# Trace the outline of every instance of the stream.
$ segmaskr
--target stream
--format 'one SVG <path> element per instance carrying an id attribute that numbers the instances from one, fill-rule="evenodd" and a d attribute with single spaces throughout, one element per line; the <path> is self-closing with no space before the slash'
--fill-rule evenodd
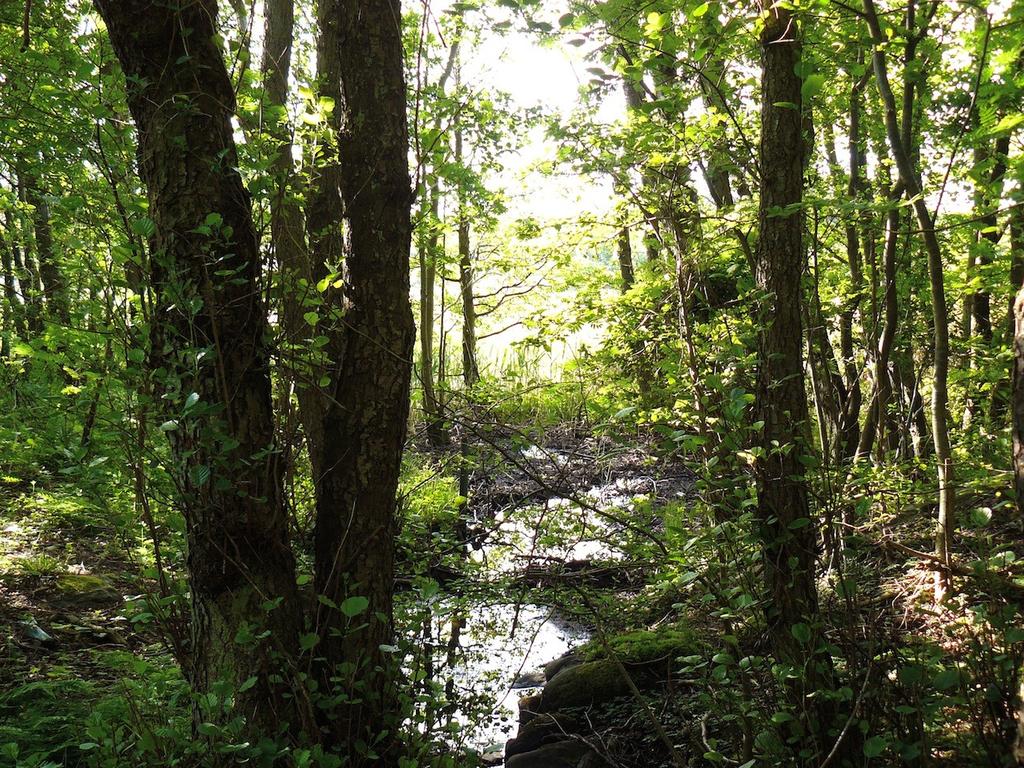
<path id="1" fill-rule="evenodd" d="M 687 496 L 693 481 L 688 475 L 665 476 L 664 467 L 652 467 L 647 457 L 628 456 L 629 461 L 597 460 L 591 455 L 531 447 L 520 452 L 540 478 L 513 472 L 481 484 L 473 493 L 474 525 L 487 530 L 469 556 L 477 563 L 482 579 L 521 574 L 528 568 L 544 568 L 556 564 L 612 563 L 625 560 L 626 524 L 616 520 L 634 520 L 638 505 L 650 502 L 655 508 Z M 539 593 L 550 605 L 536 605 L 538 593 L 524 585 L 505 590 L 509 594 L 465 595 L 460 599 L 441 591 L 435 599 L 431 632 L 437 667 L 461 707 L 450 716 L 453 743 L 486 756 L 489 762 L 499 762 L 505 743 L 517 734 L 519 698 L 537 692 L 543 683 L 543 665 L 590 640 L 591 629 L 560 611 L 555 590 L 543 589 Z M 538 499 L 537 488 L 518 488 L 519 494 L 508 491 L 530 481 L 544 488 L 569 489 L 565 494 Z M 454 637 L 458 649 L 452 654 L 453 618 L 460 621 Z"/>

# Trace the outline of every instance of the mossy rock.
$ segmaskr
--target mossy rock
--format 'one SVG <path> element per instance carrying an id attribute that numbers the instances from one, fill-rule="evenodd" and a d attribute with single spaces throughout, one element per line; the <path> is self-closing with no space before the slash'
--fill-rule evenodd
<path id="1" fill-rule="evenodd" d="M 545 712 L 553 712 L 568 708 L 590 706 L 603 703 L 630 693 L 630 688 L 619 667 L 615 662 L 605 659 L 597 659 L 566 668 L 553 677 L 543 689 L 540 709 Z"/>
<path id="2" fill-rule="evenodd" d="M 546 680 L 551 680 L 561 671 L 566 668 L 579 664 L 583 659 L 576 653 L 571 651 L 547 663 L 543 669 Z"/>
<path id="3" fill-rule="evenodd" d="M 60 593 L 63 600 L 80 605 L 99 605 L 120 602 L 122 596 L 115 586 L 106 578 L 98 575 L 90 574 L 63 574 L 55 581 L 55 588 Z"/>
<path id="4" fill-rule="evenodd" d="M 580 656 L 589 661 L 607 658 L 613 656 L 628 667 L 635 666 L 646 666 L 663 662 L 670 664 L 677 658 L 700 653 L 703 649 L 704 644 L 693 631 L 683 629 L 665 629 L 657 631 L 636 631 L 608 637 L 606 644 L 593 639 L 579 650 Z"/>

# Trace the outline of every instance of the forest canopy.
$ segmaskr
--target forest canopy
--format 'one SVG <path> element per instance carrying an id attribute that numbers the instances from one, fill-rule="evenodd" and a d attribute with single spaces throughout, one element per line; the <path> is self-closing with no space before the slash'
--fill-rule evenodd
<path id="1" fill-rule="evenodd" d="M 0 767 L 285 766 L 292 768 L 630 768 L 706 766 L 1024 766 L 1024 264 L 1024 3 L 935 0 L 556 0 L 0 0 L 0 721 Z"/>

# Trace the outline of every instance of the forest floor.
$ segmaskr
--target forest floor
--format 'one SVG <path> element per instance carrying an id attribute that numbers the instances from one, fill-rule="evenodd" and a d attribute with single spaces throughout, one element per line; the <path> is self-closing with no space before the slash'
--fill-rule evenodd
<path id="1" fill-rule="evenodd" d="M 87 497 L 65 481 L 43 473 L 30 480 L 8 476 L 0 479 L 0 631 L 5 642 L 0 663 L 0 765 L 35 765 L 45 757 L 58 765 L 76 766 L 94 738 L 100 738 L 103 717 L 135 709 L 130 719 L 140 720 L 162 700 L 167 702 L 165 684 L 179 685 L 180 677 L 157 634 L 133 621 L 140 613 L 140 565 L 128 559 L 137 544 L 127 540 L 117 511 Z"/>
<path id="2" fill-rule="evenodd" d="M 187 730 L 187 705 L 168 712 L 167 704 L 187 695 L 181 675 L 155 627 L 148 622 L 143 590 L 156 586 L 145 579 L 139 522 L 121 504 L 84 491 L 59 473 L 8 471 L 0 480 L 0 630 L 5 641 L 0 663 L 0 766 L 43 764 L 20 761 L 19 754 L 43 755 L 58 765 L 76 766 L 99 739 L 110 739 L 109 722 L 135 723 L 112 738 L 147 738 L 159 743 L 161 732 L 146 730 L 155 721 Z M 696 476 L 681 462 L 662 458 L 644 441 L 614 440 L 566 429 L 549 431 L 541 446 L 517 435 L 473 439 L 475 466 L 470 475 L 470 537 L 478 546 L 507 545 L 507 522 L 524 513 L 516 525 L 554 525 L 556 544 L 528 546 L 515 556 L 518 577 L 532 589 L 563 589 L 551 605 L 582 585 L 600 592 L 613 609 L 606 629 L 617 632 L 653 629 L 686 620 L 703 636 L 722 636 L 724 625 L 701 608 L 701 590 L 677 586 L 662 570 L 659 599 L 651 600 L 651 578 L 665 564 L 650 541 L 667 535 L 661 510 L 684 509 L 694 499 Z M 823 607 L 841 631 L 843 610 L 869 617 L 878 637 L 888 637 L 895 647 L 910 648 L 927 678 L 948 686 L 967 686 L 967 673 L 951 676 L 965 650 L 1000 642 L 977 631 L 977 625 L 963 619 L 963 606 L 1012 605 L 1020 589 L 989 573 L 1014 566 L 1021 530 L 987 488 L 961 494 L 963 527 L 957 538 L 957 563 L 971 598 L 957 596 L 948 608 L 935 608 L 930 599 L 933 573 L 927 560 L 913 554 L 930 550 L 931 525 L 926 507 L 893 505 L 851 534 L 849 561 L 824 581 Z M 957 738 L 933 734 L 947 765 L 958 765 Z M 549 513 L 571 509 L 585 512 L 574 528 L 558 528 Z M 847 578 L 857 581 L 858 593 L 852 604 L 834 587 Z M 764 647 L 763 635 L 741 639 L 752 654 Z M 675 713 L 683 729 L 695 723 L 689 710 Z M 841 648 L 855 647 L 840 631 L 834 639 Z M 667 699 L 654 701 L 656 711 L 668 712 Z M 422 451 L 434 461 L 442 461 L 445 453 Z M 691 704 L 700 701 L 700 691 L 691 691 Z M 701 735 L 687 737 L 699 747 Z M 590 568 L 596 561 L 611 568 Z"/>

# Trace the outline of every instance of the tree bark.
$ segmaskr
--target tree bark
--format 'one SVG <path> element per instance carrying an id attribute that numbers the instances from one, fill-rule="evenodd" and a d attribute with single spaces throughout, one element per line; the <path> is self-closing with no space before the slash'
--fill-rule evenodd
<path id="1" fill-rule="evenodd" d="M 617 252 L 620 276 L 620 289 L 622 293 L 628 292 L 635 282 L 635 274 L 633 261 L 632 248 L 630 240 L 630 230 L 628 224 L 623 224 L 620 228 L 617 241 Z"/>
<path id="2" fill-rule="evenodd" d="M 795 72 L 801 56 L 800 30 L 791 12 L 776 5 L 765 13 L 761 42 L 762 83 L 761 108 L 759 235 L 756 248 L 756 283 L 765 296 L 759 316 L 758 365 L 755 407 L 763 426 L 756 470 L 758 485 L 758 515 L 768 598 L 765 610 L 774 654 L 780 662 L 802 671 L 788 689 L 796 712 L 807 712 L 805 726 L 813 738 L 820 738 L 831 723 L 820 696 L 806 701 L 805 695 L 827 686 L 830 676 L 821 660 L 813 657 L 820 636 L 815 576 L 817 529 L 811 514 L 804 459 L 810 454 L 802 345 L 801 288 L 804 254 L 802 240 L 803 217 L 801 212 L 806 154 L 800 77 Z"/>
<path id="3" fill-rule="evenodd" d="M 458 205 L 458 224 L 457 231 L 459 262 L 459 276 L 463 323 L 462 334 L 463 377 L 466 388 L 471 389 L 480 378 L 477 352 L 476 315 L 474 291 L 474 275 L 470 239 L 470 225 L 464 193 L 460 189 Z M 455 127 L 455 161 L 458 165 L 464 162 L 463 133 L 460 126 Z"/>
<path id="4" fill-rule="evenodd" d="M 128 83 L 128 102 L 138 130 L 140 172 L 148 190 L 149 214 L 154 224 L 149 276 L 158 300 L 151 319 L 150 372 L 169 414 L 166 428 L 176 461 L 170 470 L 180 490 L 188 548 L 187 562 L 192 610 L 189 679 L 197 693 L 214 692 L 224 683 L 236 699 L 233 711 L 197 704 L 197 718 L 225 723 L 241 715 L 244 735 L 252 740 L 309 727 L 311 719 L 300 704 L 300 693 L 279 680 L 294 681 L 288 667 L 302 626 L 285 510 L 280 498 L 280 471 L 274 441 L 265 312 L 260 289 L 260 259 L 247 192 L 239 175 L 231 120 L 235 101 L 216 35 L 216 2 L 203 0 L 184 5 L 155 5 L 147 0 L 96 0 Z"/>
<path id="5" fill-rule="evenodd" d="M 317 517 L 314 540 L 317 591 L 329 601 L 318 605 L 316 623 L 325 664 L 321 670 L 322 685 L 342 698 L 326 724 L 333 744 L 355 766 L 369 762 L 369 749 L 386 755 L 399 725 L 394 711 L 393 668 L 385 649 L 393 640 L 392 610 L 396 492 L 409 408 L 411 361 L 415 332 L 409 296 L 412 191 L 410 186 L 400 3 L 395 0 L 368 3 L 357 0 L 324 0 L 319 7 L 320 40 L 317 48 L 337 64 L 339 98 L 335 107 L 340 127 L 337 133 L 338 187 L 349 242 L 344 254 L 343 288 L 327 291 L 335 316 L 326 347 L 333 371 L 325 419 L 324 470 L 317 488 Z M 369 600 L 367 611 L 352 619 L 336 608 L 355 595 Z"/>
<path id="6" fill-rule="evenodd" d="M 1016 280 L 1017 293 L 1014 300 L 1012 316 L 1014 320 L 1012 345 L 1013 359 L 1011 382 L 1012 455 L 1015 479 L 1016 502 L 1020 515 L 1024 518 L 1024 192 L 1019 185 L 1014 198 L 1015 205 L 1010 214 L 1010 239 L 1011 261 L 1014 266 L 1012 278 Z M 1021 712 L 1021 753 L 1024 757 L 1024 708 Z M 1024 178 L 1018 178 L 1018 185 L 1024 182 Z"/>

